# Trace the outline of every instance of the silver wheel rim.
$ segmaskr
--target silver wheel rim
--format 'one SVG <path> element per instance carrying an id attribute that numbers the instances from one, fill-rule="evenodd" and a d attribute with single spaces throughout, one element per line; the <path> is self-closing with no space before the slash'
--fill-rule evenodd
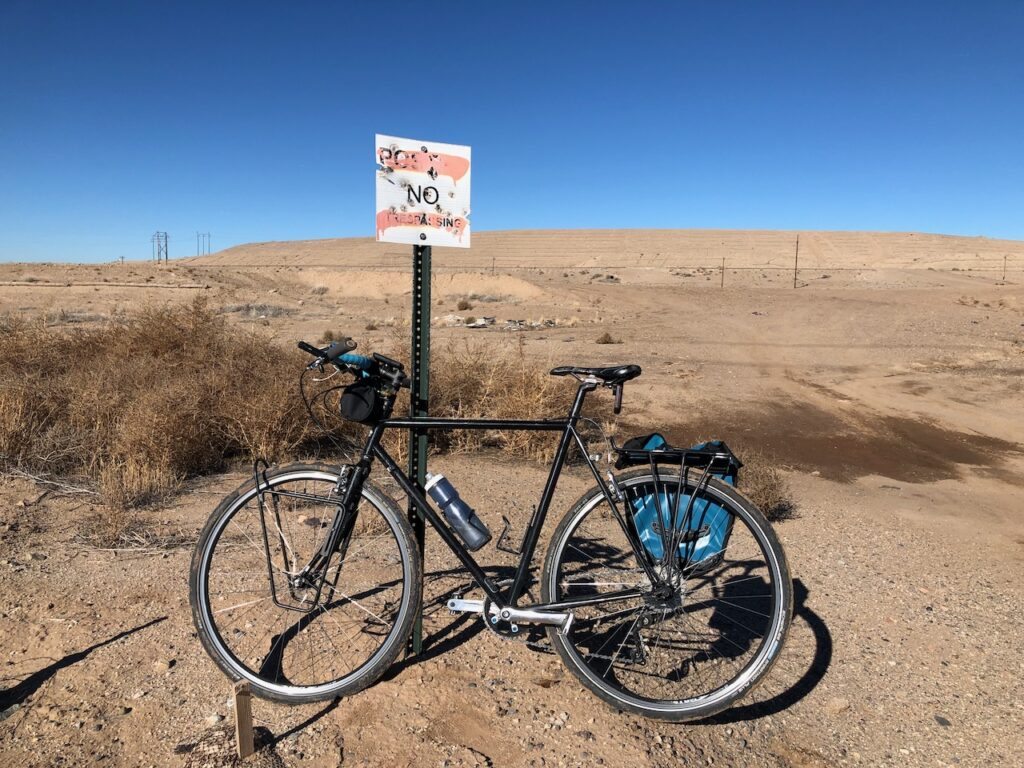
<path id="1" fill-rule="evenodd" d="M 388 505 L 368 487 L 364 486 L 361 497 L 371 504 L 389 525 L 402 556 L 403 589 L 401 603 L 388 636 L 375 653 L 349 674 L 325 684 L 312 686 L 303 686 L 276 684 L 265 680 L 252 673 L 224 643 L 212 619 L 213 612 L 209 602 L 208 575 L 210 556 L 224 529 L 241 507 L 256 496 L 255 487 L 239 497 L 219 519 L 207 540 L 210 544 L 202 552 L 199 567 L 200 582 L 197 591 L 200 612 L 208 630 L 208 637 L 215 647 L 220 658 L 239 676 L 266 690 L 285 696 L 319 696 L 341 688 L 358 679 L 366 668 L 371 667 L 387 655 L 399 639 L 399 629 L 410 607 L 411 591 L 406 585 L 409 578 L 410 558 L 404 539 L 388 512 Z M 323 471 L 305 470 L 271 477 L 271 487 L 301 479 L 337 482 L 338 474 Z"/>
<path id="2" fill-rule="evenodd" d="M 688 699 L 670 702 L 631 695 L 598 676 L 580 654 L 570 638 L 560 639 L 559 643 L 564 650 L 572 667 L 582 676 L 614 698 L 636 708 L 668 714 L 676 714 L 714 708 L 724 702 L 731 703 L 758 682 L 778 652 L 784 634 L 786 610 L 784 603 L 783 574 L 782 567 L 761 526 L 748 516 L 742 507 L 710 485 L 706 492 L 719 500 L 724 501 L 737 518 L 742 520 L 758 545 L 772 577 L 772 591 L 773 607 L 770 625 L 762 637 L 760 646 L 749 661 L 730 682 L 707 694 Z M 580 508 L 557 541 L 551 545 L 557 547 L 559 556 L 549 576 L 548 588 L 553 600 L 561 595 L 558 581 L 566 547 L 583 520 L 600 504 L 605 503 L 604 497 L 599 491 Z M 652 475 L 646 475 L 621 482 L 622 490 L 652 482 Z M 659 475 L 659 482 L 674 480 Z"/>

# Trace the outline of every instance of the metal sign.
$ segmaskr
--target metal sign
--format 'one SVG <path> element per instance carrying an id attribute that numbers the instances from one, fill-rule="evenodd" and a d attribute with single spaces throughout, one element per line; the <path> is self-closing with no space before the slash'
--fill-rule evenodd
<path id="1" fill-rule="evenodd" d="M 376 191 L 376 241 L 417 245 L 470 248 L 470 147 L 414 140 L 377 134 L 375 143 L 377 168 Z"/>

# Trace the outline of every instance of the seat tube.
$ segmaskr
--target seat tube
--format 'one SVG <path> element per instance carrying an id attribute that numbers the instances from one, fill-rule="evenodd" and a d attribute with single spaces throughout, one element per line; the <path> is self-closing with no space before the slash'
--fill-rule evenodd
<path id="1" fill-rule="evenodd" d="M 519 564 L 511 586 L 506 594 L 510 605 L 515 607 L 525 589 L 530 566 L 549 507 L 563 466 L 575 434 L 574 428 L 581 412 L 586 393 L 596 388 L 596 384 L 584 382 L 579 387 L 569 415 L 568 423 L 562 433 L 553 463 L 539 503 L 529 523 L 522 547 Z"/>

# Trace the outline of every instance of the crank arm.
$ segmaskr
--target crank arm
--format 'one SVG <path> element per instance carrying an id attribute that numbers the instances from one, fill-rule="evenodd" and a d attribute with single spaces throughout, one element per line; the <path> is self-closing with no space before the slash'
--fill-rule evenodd
<path id="1" fill-rule="evenodd" d="M 572 624 L 574 617 L 572 613 L 559 613 L 507 607 L 500 607 L 492 604 L 490 608 L 491 615 L 513 624 L 536 624 L 556 626 L 561 634 L 567 633 Z M 456 612 L 484 614 L 484 600 L 450 599 L 447 604 L 450 611 Z"/>

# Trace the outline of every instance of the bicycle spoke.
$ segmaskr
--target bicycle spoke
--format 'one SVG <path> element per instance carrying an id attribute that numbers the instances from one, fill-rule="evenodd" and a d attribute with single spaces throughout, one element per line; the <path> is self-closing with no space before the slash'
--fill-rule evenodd
<path id="1" fill-rule="evenodd" d="M 259 499 L 254 495 L 239 503 L 221 525 L 217 539 L 212 542 L 205 580 L 213 640 L 225 659 L 256 680 L 287 687 L 331 685 L 362 668 L 392 635 L 405 589 L 404 562 L 393 527 L 372 504 L 362 500 L 343 563 L 336 553 L 320 572 L 309 572 L 308 581 L 298 585 L 293 577 L 321 550 L 339 509 L 334 480 L 305 477 L 291 483 L 278 481 L 263 492 L 267 503 L 263 513 L 271 546 L 270 573 L 263 538 Z M 271 578 L 276 590 L 276 602 L 271 592 Z"/>
<path id="2" fill-rule="evenodd" d="M 574 660 L 572 667 L 589 686 L 614 700 L 645 709 L 650 702 L 664 702 L 683 719 L 688 711 L 699 711 L 713 695 L 728 704 L 731 689 L 741 691 L 738 681 L 765 650 L 769 628 L 779 615 L 780 584 L 768 565 L 781 557 L 766 558 L 765 545 L 744 518 L 734 513 L 726 550 L 716 553 L 689 543 L 685 557 L 701 557 L 700 561 L 683 562 L 683 553 L 675 554 L 680 533 L 661 537 L 671 545 L 658 556 L 657 576 L 663 580 L 653 587 L 636 565 L 636 556 L 619 526 L 599 513 L 601 501 L 596 491 L 595 500 L 552 545 L 560 547 L 552 572 L 544 576 L 551 589 L 544 599 L 551 602 L 591 595 L 596 601 L 573 610 L 575 621 L 565 638 L 552 634 L 552 640 Z M 679 478 L 662 477 L 656 485 L 645 478 L 624 489 L 627 511 L 641 507 L 644 499 L 665 497 L 670 506 L 678 498 Z M 626 607 L 598 602 L 603 595 L 612 601 L 615 590 L 640 588 L 642 596 Z M 682 497 L 696 496 L 700 519 L 706 519 L 712 501 L 706 499 L 707 488 L 694 493 L 691 485 Z M 689 524 L 680 519 L 681 531 Z"/>

